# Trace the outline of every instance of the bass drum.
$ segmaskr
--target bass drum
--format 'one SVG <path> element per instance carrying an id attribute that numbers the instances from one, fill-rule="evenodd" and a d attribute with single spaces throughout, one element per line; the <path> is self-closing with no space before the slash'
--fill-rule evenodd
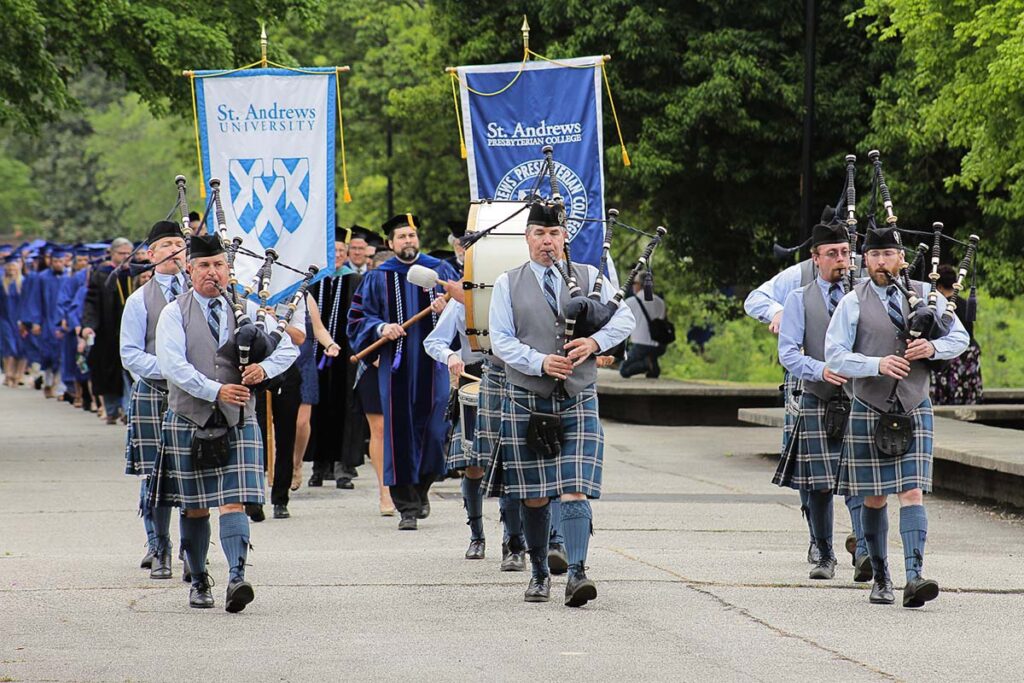
<path id="1" fill-rule="evenodd" d="M 525 234 L 529 210 L 527 202 L 479 200 L 471 203 L 467 223 L 467 232 L 481 232 L 496 225 L 497 227 L 474 243 L 465 254 L 464 278 L 467 334 L 472 350 L 479 352 L 489 352 L 491 348 L 488 320 L 492 289 L 496 278 L 502 273 L 520 266 L 529 260 L 529 252 L 525 238 Z"/>

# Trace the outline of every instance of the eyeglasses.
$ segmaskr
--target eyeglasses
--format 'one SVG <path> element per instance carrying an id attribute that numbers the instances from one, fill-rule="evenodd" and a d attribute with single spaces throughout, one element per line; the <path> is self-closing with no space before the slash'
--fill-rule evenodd
<path id="1" fill-rule="evenodd" d="M 832 260 L 836 259 L 840 257 L 845 258 L 849 258 L 850 254 L 849 247 L 844 249 L 831 249 L 827 251 L 823 252 L 819 252 L 819 255 Z"/>

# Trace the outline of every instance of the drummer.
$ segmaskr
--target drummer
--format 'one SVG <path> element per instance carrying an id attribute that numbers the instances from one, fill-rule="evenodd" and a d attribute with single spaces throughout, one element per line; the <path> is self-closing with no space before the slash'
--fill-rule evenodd
<path id="1" fill-rule="evenodd" d="M 463 471 L 462 492 L 470 534 L 470 543 L 465 555 L 466 560 L 485 559 L 485 539 L 482 517 L 483 494 L 482 489 L 483 468 L 479 466 L 474 455 L 474 445 L 471 438 L 463 439 L 461 435 L 472 436 L 475 425 L 475 409 L 466 415 L 467 421 L 464 426 L 461 419 L 461 406 L 457 406 L 451 413 L 451 435 L 448 443 L 446 468 L 448 472 Z M 428 355 L 438 362 L 447 365 L 452 378 L 457 379 L 460 388 L 472 382 L 479 388 L 478 379 L 481 373 L 484 354 L 473 350 L 466 335 L 465 307 L 456 300 L 447 304 L 434 329 L 424 340 L 423 345 Z M 457 352 L 450 346 L 458 338 Z"/>

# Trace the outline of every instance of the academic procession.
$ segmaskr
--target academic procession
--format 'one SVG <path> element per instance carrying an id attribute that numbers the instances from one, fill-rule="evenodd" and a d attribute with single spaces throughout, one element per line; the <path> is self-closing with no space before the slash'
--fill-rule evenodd
<path id="1" fill-rule="evenodd" d="M 696 131 L 682 148 L 653 132 L 687 100 L 657 94 L 634 53 L 607 54 L 580 28 L 470 2 L 457 22 L 453 3 L 304 3 L 234 27 L 228 62 L 213 49 L 179 53 L 170 65 L 155 43 L 122 54 L 158 74 L 147 91 L 98 51 L 61 79 L 116 79 L 158 116 L 173 116 L 174 161 L 135 159 L 138 188 L 119 209 L 139 221 L 100 225 L 29 210 L 2 226 L 0 308 L 0 613 L 0 680 L 176 680 L 197 675 L 263 680 L 584 677 L 602 680 L 1014 679 L 1024 593 L 1024 537 L 1015 431 L 1022 423 L 1004 338 L 1018 334 L 1004 290 L 1008 269 L 1024 255 L 1009 233 L 1013 189 L 1000 187 L 969 199 L 939 174 L 966 143 L 933 152 L 932 185 L 913 183 L 925 162 L 896 138 L 846 124 L 815 107 L 814 59 L 814 17 L 790 49 L 807 40 L 803 150 L 782 173 L 763 165 L 756 185 L 731 187 L 772 206 L 756 215 L 721 182 L 729 164 L 745 164 L 727 113 L 704 130 L 722 141 L 714 157 Z M 353 22 L 356 46 L 370 26 L 407 33 L 426 14 L 454 41 L 448 56 L 474 62 L 441 70 L 377 62 L 398 55 L 398 34 L 337 67 L 301 40 L 336 44 L 323 31 L 333 18 Z M 508 49 L 458 47 L 459 26 L 495 20 L 522 46 L 519 58 L 481 62 Z M 0 89 L 0 132 L 39 137 L 31 103 Z M 621 421 L 621 399 L 661 403 L 673 420 Z M 733 397 L 724 417 L 678 407 L 700 395 Z M 690 60 L 681 68 L 713 98 L 714 77 Z M 647 47 L 670 57 L 694 52 L 664 36 Z M 396 127 L 418 95 L 437 106 Z M 445 134 L 448 151 L 424 167 L 421 156 Z M 418 84 L 419 95 L 389 84 L 395 68 Z M 642 30 L 619 16 L 623 32 L 640 37 Z M 491 25 L 487 40 L 511 38 Z M 90 178 L 98 198 L 108 179 Z M 437 178 L 460 178 L 453 192 Z"/>

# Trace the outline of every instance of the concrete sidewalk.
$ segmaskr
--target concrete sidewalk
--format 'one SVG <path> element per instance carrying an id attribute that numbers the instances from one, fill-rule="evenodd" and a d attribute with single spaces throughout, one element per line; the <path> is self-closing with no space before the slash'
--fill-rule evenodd
<path id="1" fill-rule="evenodd" d="M 769 484 L 775 461 L 757 454 L 774 451 L 780 435 L 774 429 L 606 425 L 605 497 L 596 504 L 588 574 L 598 582 L 599 600 L 573 611 L 560 605 L 565 580 L 555 577 L 552 603 L 532 606 L 521 602 L 528 575 L 499 573 L 500 531 L 496 501 L 485 503 L 488 559 L 478 563 L 461 559 L 469 538 L 456 481 L 436 486 L 432 514 L 416 533 L 396 532 L 397 519 L 378 517 L 372 470 L 364 465 L 354 491 L 303 488 L 292 498 L 292 519 L 253 525 L 250 578 L 257 600 L 239 616 L 222 611 L 227 567 L 215 537 L 210 553 L 217 610 L 190 610 L 177 561 L 174 581 L 153 581 L 138 567 L 145 539 L 136 512 L 138 483 L 121 474 L 124 431 L 26 389 L 2 389 L 0 396 L 0 680 L 108 681 L 155 680 L 487 680 L 1012 680 L 1022 677 L 1019 650 L 1024 634 L 1024 524 L 1019 518 L 968 502 L 935 496 L 929 499 L 930 532 L 925 573 L 941 582 L 943 594 L 921 611 L 868 604 L 866 587 L 852 583 L 849 557 L 841 554 L 838 580 L 812 583 L 807 579 L 806 534 L 795 494 Z M 902 550 L 894 501 L 889 542 L 894 582 L 903 585 Z M 837 546 L 850 528 L 844 506 L 837 500 Z"/>

